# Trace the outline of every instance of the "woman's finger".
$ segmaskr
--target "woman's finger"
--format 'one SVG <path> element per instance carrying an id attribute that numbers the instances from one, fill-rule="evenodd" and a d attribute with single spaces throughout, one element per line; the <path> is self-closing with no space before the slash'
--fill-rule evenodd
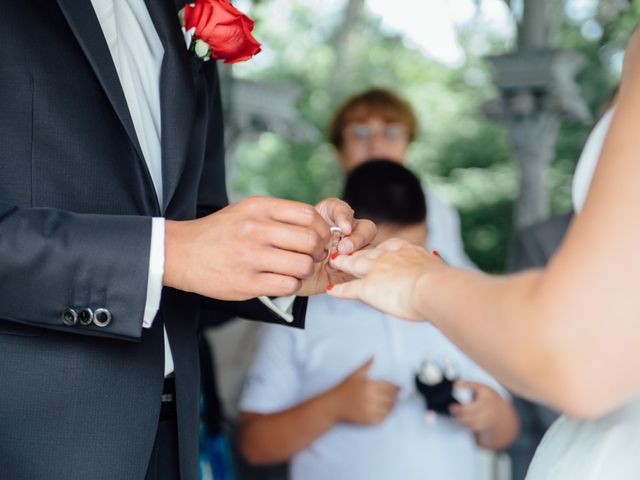
<path id="1" fill-rule="evenodd" d="M 367 275 L 371 270 L 375 264 L 375 262 L 384 252 L 381 250 L 373 249 L 357 252 L 351 255 L 339 255 L 336 257 L 330 259 L 330 266 L 356 278 L 361 278 Z"/>
<path id="2" fill-rule="evenodd" d="M 360 299 L 359 295 L 362 290 L 361 284 L 362 280 L 353 280 L 348 282 L 347 282 L 336 285 L 330 285 L 327 289 L 327 293 L 332 296 L 338 298 L 345 299 L 356 300 Z"/>

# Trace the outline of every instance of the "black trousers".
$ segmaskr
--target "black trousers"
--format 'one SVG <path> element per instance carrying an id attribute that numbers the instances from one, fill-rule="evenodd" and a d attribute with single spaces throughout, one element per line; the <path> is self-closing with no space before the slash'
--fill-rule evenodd
<path id="1" fill-rule="evenodd" d="M 174 401 L 170 402 L 163 402 L 154 445 L 145 480 L 180 480 L 179 465 L 178 436 L 176 408 Z M 165 380 L 165 388 L 164 392 L 175 396 L 175 387 L 172 380 L 170 381 Z"/>

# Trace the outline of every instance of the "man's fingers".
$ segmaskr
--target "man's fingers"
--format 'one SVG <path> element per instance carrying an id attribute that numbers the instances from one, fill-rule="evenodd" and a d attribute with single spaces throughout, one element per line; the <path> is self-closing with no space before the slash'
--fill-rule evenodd
<path id="1" fill-rule="evenodd" d="M 400 388 L 397 384 L 383 380 L 372 380 L 380 390 L 387 393 L 396 394 L 399 392 Z"/>
<path id="2" fill-rule="evenodd" d="M 452 395 L 460 404 L 467 404 L 476 403 L 477 400 L 485 396 L 486 391 L 486 387 L 478 383 L 467 381 L 457 381 L 453 387 Z"/>
<path id="3" fill-rule="evenodd" d="M 286 296 L 295 295 L 300 290 L 301 284 L 300 280 L 291 276 L 282 275 L 273 273 L 260 273 L 255 276 L 255 281 L 254 290 L 259 292 L 256 296 L 260 295 L 273 296 Z"/>
<path id="4" fill-rule="evenodd" d="M 394 404 L 393 403 L 389 404 L 388 403 L 386 404 L 381 404 L 377 405 L 375 409 L 377 418 L 381 421 L 388 415 L 393 408 Z"/>
<path id="5" fill-rule="evenodd" d="M 477 391 L 482 390 L 485 386 L 484 384 L 476 382 L 465 380 L 459 380 L 455 382 L 454 388 L 459 388 L 463 389 L 464 388 L 473 390 L 474 392 Z"/>
<path id="6" fill-rule="evenodd" d="M 384 381 L 378 380 L 370 380 L 374 385 L 375 396 L 381 401 L 386 404 L 390 402 L 395 403 L 399 390 L 398 386 L 392 383 Z"/>
<path id="7" fill-rule="evenodd" d="M 309 255 L 317 262 L 324 260 L 326 256 L 325 243 L 323 238 L 313 229 L 299 226 L 273 222 L 265 222 L 256 227 L 256 234 L 261 235 L 268 244 L 283 250 Z"/>
<path id="8" fill-rule="evenodd" d="M 450 406 L 450 413 L 461 423 L 462 423 L 469 428 L 474 430 L 482 428 L 487 422 L 487 415 L 484 409 L 471 405 L 458 405 L 454 404 Z"/>
<path id="9" fill-rule="evenodd" d="M 347 205 L 345 204 L 342 206 L 335 207 L 333 212 L 328 219 L 324 219 L 329 223 L 339 227 L 344 235 L 351 235 L 353 232 L 353 222 L 354 224 L 353 210 Z"/>
<path id="10" fill-rule="evenodd" d="M 368 358 L 366 362 L 365 362 L 360 366 L 353 372 L 353 375 L 365 375 L 371 367 L 372 366 L 376 356 L 372 356 Z"/>
<path id="11" fill-rule="evenodd" d="M 275 248 L 266 248 L 255 251 L 251 255 L 253 258 L 253 265 L 256 271 L 294 277 L 301 280 L 311 277 L 315 271 L 315 265 L 311 256 L 299 253 L 282 250 Z"/>
<path id="12" fill-rule="evenodd" d="M 332 198 L 321 201 L 316 207 L 317 210 L 322 217 L 328 224 L 337 226 L 341 229 L 343 234 L 347 236 L 353 234 L 354 213 L 353 209 L 345 202 L 336 198 Z"/>
<path id="13" fill-rule="evenodd" d="M 487 426 L 487 422 L 485 418 L 476 416 L 466 415 L 455 415 L 456 420 L 462 424 L 467 428 L 472 431 L 476 432 L 485 429 Z"/>
<path id="14" fill-rule="evenodd" d="M 474 416 L 468 413 L 464 406 L 454 404 L 449 407 L 450 412 L 459 422 L 467 424 L 472 418 L 473 420 Z"/>
<path id="15" fill-rule="evenodd" d="M 396 402 L 397 396 L 396 394 L 387 394 L 383 396 L 380 396 L 377 400 L 382 406 L 389 410 L 392 409 Z"/>
<path id="16" fill-rule="evenodd" d="M 269 219 L 278 222 L 312 229 L 321 238 L 323 245 L 327 245 L 330 240 L 329 224 L 323 218 L 313 206 L 294 201 L 267 197 L 253 197 L 243 201 L 248 209 L 254 213 L 255 218 L 260 219 Z"/>
<path id="17" fill-rule="evenodd" d="M 474 403 L 470 403 L 472 404 L 462 405 L 460 404 L 456 406 L 460 408 L 458 410 L 460 414 L 470 418 L 474 418 L 484 413 L 484 409 L 480 406 L 479 406 Z"/>
<path id="18" fill-rule="evenodd" d="M 338 253 L 345 255 L 360 250 L 370 244 L 373 240 L 377 232 L 377 228 L 374 223 L 368 220 L 354 220 L 355 227 L 352 232 L 351 235 L 343 239 L 338 246 Z"/>

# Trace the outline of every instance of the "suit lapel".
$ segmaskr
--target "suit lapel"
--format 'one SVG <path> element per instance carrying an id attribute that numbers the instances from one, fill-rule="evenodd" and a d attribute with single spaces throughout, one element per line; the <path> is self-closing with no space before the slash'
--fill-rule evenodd
<path id="1" fill-rule="evenodd" d="M 172 0 L 145 0 L 150 14 L 165 50 L 161 71 L 160 87 L 161 101 L 162 168 L 163 174 L 163 212 L 166 210 L 175 192 L 188 159 L 191 132 L 196 110 L 196 95 L 188 51 L 179 24 L 176 3 Z"/>
<path id="2" fill-rule="evenodd" d="M 112 105 L 138 155 L 138 160 L 144 164 L 144 168 L 147 169 L 141 150 L 125 97 L 111 54 L 104 38 L 100 24 L 90 1 L 64 0 L 57 0 L 60 7 L 67 21 L 83 51 L 88 59 L 97 77 Z M 149 175 L 149 177 L 149 187 L 154 188 Z"/>

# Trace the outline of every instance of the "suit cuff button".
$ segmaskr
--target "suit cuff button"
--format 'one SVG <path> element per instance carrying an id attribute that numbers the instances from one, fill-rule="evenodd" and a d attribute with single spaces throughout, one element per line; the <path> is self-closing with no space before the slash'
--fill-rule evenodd
<path id="1" fill-rule="evenodd" d="M 62 314 L 62 321 L 64 325 L 69 326 L 74 326 L 77 324 L 78 320 L 78 314 L 75 310 L 71 308 L 67 308 Z"/>
<path id="2" fill-rule="evenodd" d="M 93 314 L 93 323 L 97 326 L 102 328 L 106 327 L 110 324 L 112 320 L 112 316 L 110 311 L 104 308 L 98 308 Z"/>
<path id="3" fill-rule="evenodd" d="M 78 318 L 80 325 L 87 326 L 91 324 L 93 319 L 94 313 L 90 308 L 84 308 L 79 312 L 78 317 Z"/>

